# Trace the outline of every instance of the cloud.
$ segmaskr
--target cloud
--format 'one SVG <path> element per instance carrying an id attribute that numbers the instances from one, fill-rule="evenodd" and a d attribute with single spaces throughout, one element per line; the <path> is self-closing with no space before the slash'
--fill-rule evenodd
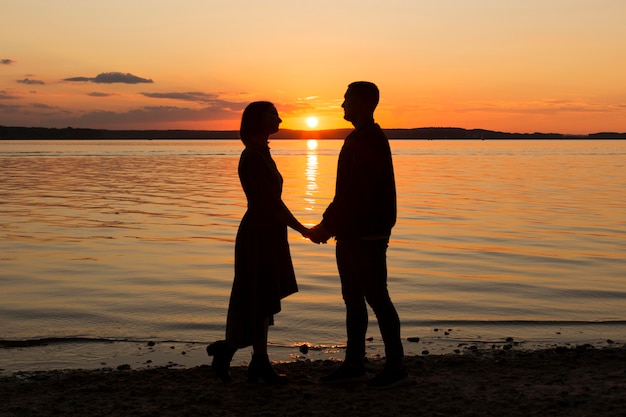
<path id="1" fill-rule="evenodd" d="M 107 93 L 99 92 L 91 92 L 86 95 L 93 97 L 108 97 L 118 95 L 116 94 Z"/>
<path id="2" fill-rule="evenodd" d="M 56 110 L 60 108 L 59 107 L 50 105 L 43 103 L 32 103 L 31 106 L 32 107 L 36 109 L 52 110 Z"/>
<path id="3" fill-rule="evenodd" d="M 179 105 L 159 105 L 136 108 L 125 110 L 108 110 L 104 108 L 97 110 L 86 109 L 79 111 L 46 105 L 41 102 L 24 105 L 8 105 L 22 102 L 8 99 L 22 98 L 9 89 L 0 89 L 0 97 L 8 100 L 0 100 L 0 122 L 10 119 L 14 123 L 33 125 L 45 125 L 51 127 L 61 127 L 70 126 L 78 128 L 133 129 L 184 128 L 188 126 L 201 126 L 208 122 L 214 122 L 222 126 L 237 126 L 247 101 L 240 101 L 236 98 L 220 98 L 221 93 L 207 93 L 197 92 L 142 94 L 148 97 L 155 97 L 155 100 L 168 98 L 181 100 Z M 97 91 L 85 92 L 90 97 L 105 97 L 96 102 L 108 102 L 107 96 L 119 94 Z M 21 115 L 18 119 L 13 116 L 17 114 Z"/>
<path id="4" fill-rule="evenodd" d="M 457 112 L 481 112 L 498 113 L 521 114 L 539 114 L 552 115 L 566 113 L 603 113 L 612 112 L 617 110 L 617 106 L 572 99 L 545 99 L 547 100 L 522 102 L 512 102 L 501 101 L 469 103 L 465 106 L 454 110 Z"/>
<path id="5" fill-rule="evenodd" d="M 150 98 L 165 99 L 169 99 L 187 101 L 203 103 L 215 103 L 219 105 L 220 101 L 217 94 L 197 92 L 182 92 L 160 93 L 150 93 L 142 92 L 141 94 L 145 96 Z"/>
<path id="6" fill-rule="evenodd" d="M 95 78 L 81 77 L 70 77 L 72 78 L 67 78 L 62 81 L 79 82 L 87 82 L 95 80 L 93 79 Z"/>
<path id="7" fill-rule="evenodd" d="M 238 101 L 232 101 L 221 99 L 219 94 L 215 93 L 191 92 L 180 92 L 158 93 L 152 93 L 142 92 L 141 94 L 149 98 L 177 100 L 200 103 L 207 106 L 206 109 L 218 110 L 219 109 L 230 111 L 234 110 L 237 111 L 242 110 L 246 104 Z"/>
<path id="8" fill-rule="evenodd" d="M 21 80 L 16 80 L 17 83 L 31 85 L 42 85 L 46 84 L 42 81 L 40 80 L 34 80 L 27 78 L 25 78 Z"/>
<path id="9" fill-rule="evenodd" d="M 89 82 L 106 84 L 117 83 L 135 84 L 144 83 L 153 83 L 153 80 L 149 79 L 142 78 L 129 73 L 113 72 L 109 72 L 105 73 L 101 73 L 96 76 L 92 78 L 88 77 L 73 77 L 64 79 L 64 81 L 75 82 Z"/>
<path id="10" fill-rule="evenodd" d="M 17 96 L 16 96 L 10 92 L 5 90 L 0 90 L 0 100 L 16 99 L 19 97 Z"/>
<path id="11" fill-rule="evenodd" d="M 43 103 L 35 103 L 11 105 L 0 103 L 0 124 L 19 126 L 19 125 L 36 126 L 42 125 L 42 121 L 48 120 L 54 118 L 68 117 L 71 113 L 69 111 L 59 107 Z"/>
<path id="12" fill-rule="evenodd" d="M 14 61 L 10 59 L 1 59 L 0 62 L 0 64 L 5 65 L 9 65 L 14 63 L 16 61 Z"/>
<path id="13" fill-rule="evenodd" d="M 118 129 L 133 128 L 148 128 L 166 123 L 221 121 L 238 121 L 245 104 L 225 101 L 218 105 L 213 105 L 197 109 L 171 106 L 150 106 L 123 112 L 118 112 L 99 110 L 86 113 L 78 117 L 51 120 L 51 124 L 62 126 L 86 127 Z"/>
<path id="14" fill-rule="evenodd" d="M 8 114 L 14 114 L 16 113 L 21 112 L 22 106 L 18 105 L 9 105 L 0 103 L 0 115 L 1 113 Z"/>

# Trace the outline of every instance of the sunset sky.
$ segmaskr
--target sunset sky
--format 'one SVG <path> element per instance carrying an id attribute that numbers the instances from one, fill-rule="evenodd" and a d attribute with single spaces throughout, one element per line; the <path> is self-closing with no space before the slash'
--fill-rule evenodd
<path id="1" fill-rule="evenodd" d="M 239 0 L 1 0 L 0 7 L 0 125 L 120 129 L 238 129 L 242 108 L 254 99 L 274 101 L 287 129 L 307 129 L 306 118 L 317 117 L 319 129 L 349 127 L 340 108 L 348 82 L 367 79 L 379 85 L 382 99 L 375 118 L 385 128 L 442 127 L 480 128 L 512 132 L 551 132 L 581 134 L 603 131 L 626 132 L 626 0 L 599 0 Z"/>

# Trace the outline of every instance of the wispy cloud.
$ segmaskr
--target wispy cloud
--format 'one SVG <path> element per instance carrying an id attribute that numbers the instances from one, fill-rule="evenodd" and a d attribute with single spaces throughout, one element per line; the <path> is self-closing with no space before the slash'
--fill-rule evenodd
<path id="1" fill-rule="evenodd" d="M 151 93 L 143 92 L 140 94 L 150 98 L 175 100 L 199 103 L 206 106 L 205 110 L 211 110 L 215 111 L 219 110 L 228 111 L 240 111 L 245 107 L 246 103 L 244 102 L 227 100 L 220 98 L 220 94 L 215 93 L 193 92 L 179 92 L 157 93 Z"/>
<path id="2" fill-rule="evenodd" d="M 196 92 L 180 92 L 158 93 L 150 93 L 142 92 L 141 94 L 145 96 L 150 98 L 165 99 L 169 99 L 187 101 L 203 103 L 219 103 L 220 101 L 217 94 L 210 93 Z"/>
<path id="3" fill-rule="evenodd" d="M 546 99 L 544 100 L 524 102 L 502 101 L 466 103 L 454 111 L 461 112 L 482 112 L 499 113 L 522 114 L 543 114 L 550 115 L 562 113 L 604 113 L 616 111 L 618 106 L 597 103 L 573 99 Z"/>
<path id="4" fill-rule="evenodd" d="M 115 72 L 109 72 L 105 73 L 101 73 L 94 77 L 73 77 L 64 79 L 64 81 L 75 82 L 89 82 L 106 84 L 117 83 L 133 84 L 146 83 L 153 83 L 153 80 L 140 77 L 134 75 L 129 73 Z"/>
<path id="5" fill-rule="evenodd" d="M 156 121 L 160 123 L 181 122 L 239 120 L 245 104 L 239 103 L 229 103 L 228 106 L 224 105 L 220 106 L 215 105 L 198 109 L 194 109 L 171 106 L 150 106 L 123 112 L 116 112 L 99 110 L 83 114 L 79 117 L 53 121 L 55 125 L 86 127 L 95 127 L 107 126 L 111 128 L 123 128 L 127 126 L 154 126 Z"/>
<path id="6" fill-rule="evenodd" d="M 180 105 L 171 104 L 177 101 L 170 101 L 167 105 L 143 106 L 139 108 L 132 108 L 125 111 L 114 111 L 103 108 L 96 110 L 71 110 L 40 102 L 17 105 L 21 101 L 13 100 L 24 98 L 9 89 L 0 89 L 0 101 L 0 115 L 6 119 L 12 117 L 13 123 L 35 125 L 43 123 L 48 126 L 63 127 L 67 126 L 91 128 L 130 129 L 147 129 L 166 126 L 184 126 L 188 123 L 193 126 L 199 123 L 212 122 L 237 124 L 247 101 L 240 101 L 230 98 L 221 98 L 222 93 L 187 92 L 179 93 L 142 93 L 142 96 L 153 98 L 157 102 L 163 102 L 163 99 L 179 100 Z M 106 97 L 120 95 L 115 93 L 103 92 L 98 90 L 84 93 L 102 103 L 110 101 Z M 240 96 L 240 94 L 231 94 L 231 96 Z"/>
<path id="7" fill-rule="evenodd" d="M 21 110 L 23 106 L 10 104 L 4 104 L 0 103 L 0 114 L 14 114 Z"/>
<path id="8" fill-rule="evenodd" d="M 23 125 L 36 126 L 41 124 L 41 121 L 62 118 L 66 118 L 72 113 L 65 109 L 44 103 L 12 104 L 4 104 L 0 101 L 0 115 L 3 119 L 0 124 L 13 125 Z"/>
<path id="9" fill-rule="evenodd" d="M 10 92 L 5 90 L 0 90 L 0 100 L 18 99 L 18 96 L 16 96 Z"/>
<path id="10" fill-rule="evenodd" d="M 322 100 L 317 96 L 308 96 L 306 97 L 301 97 L 292 102 L 275 102 L 278 109 L 281 114 L 285 113 L 291 116 L 300 116 L 305 115 L 313 111 L 319 116 L 325 114 L 336 114 L 341 110 L 340 106 L 343 99 Z"/>
<path id="11" fill-rule="evenodd" d="M 9 65 L 15 63 L 15 61 L 10 59 L 1 59 L 0 62 L 1 65 Z"/>
<path id="12" fill-rule="evenodd" d="M 43 85 L 46 83 L 43 81 L 39 80 L 35 80 L 27 78 L 25 78 L 21 80 L 16 80 L 17 83 L 31 85 Z"/>
<path id="13" fill-rule="evenodd" d="M 30 106 L 36 109 L 55 110 L 59 110 L 60 108 L 56 106 L 49 105 L 44 103 L 32 103 Z"/>
<path id="14" fill-rule="evenodd" d="M 108 93 L 98 92 L 91 92 L 86 95 L 93 97 L 109 97 L 117 95 L 117 94 Z"/>

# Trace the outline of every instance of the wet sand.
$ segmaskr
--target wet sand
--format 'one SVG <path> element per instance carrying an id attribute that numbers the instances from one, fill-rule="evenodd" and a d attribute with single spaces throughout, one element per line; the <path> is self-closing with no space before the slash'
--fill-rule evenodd
<path id="1" fill-rule="evenodd" d="M 0 416 L 287 416 L 507 416 L 626 416 L 626 346 L 614 344 L 601 349 L 586 345 L 530 351 L 512 350 L 470 350 L 461 354 L 410 356 L 406 362 L 413 381 L 408 385 L 394 390 L 372 390 L 362 384 L 336 385 L 331 386 L 318 383 L 319 378 L 336 367 L 338 362 L 327 360 L 304 361 L 276 364 L 276 368 L 290 377 L 290 384 L 283 386 L 270 386 L 264 383 L 252 384 L 246 382 L 246 366 L 232 367 L 233 383 L 225 384 L 216 379 L 208 365 L 182 369 L 170 367 L 136 370 L 122 365 L 115 369 L 53 371 L 16 374 L 0 378 Z M 384 363 L 379 360 L 370 360 L 366 366 L 373 375 Z"/>

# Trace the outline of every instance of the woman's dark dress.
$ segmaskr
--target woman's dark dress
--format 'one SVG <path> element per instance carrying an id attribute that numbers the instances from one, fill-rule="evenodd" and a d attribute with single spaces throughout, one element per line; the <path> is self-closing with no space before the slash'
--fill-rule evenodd
<path id="1" fill-rule="evenodd" d="M 297 221 L 282 201 L 281 196 L 283 179 L 278 171 L 267 145 L 247 145 L 241 155 L 238 170 L 240 180 L 248 202 L 248 208 L 239 226 L 235 246 L 235 273 L 229 306 L 226 328 L 226 338 L 231 346 L 242 348 L 250 345 L 264 335 L 265 330 L 263 324 L 266 317 L 273 325 L 273 315 L 281 311 L 281 299 L 298 291 L 287 238 L 287 227 L 298 225 Z"/>

